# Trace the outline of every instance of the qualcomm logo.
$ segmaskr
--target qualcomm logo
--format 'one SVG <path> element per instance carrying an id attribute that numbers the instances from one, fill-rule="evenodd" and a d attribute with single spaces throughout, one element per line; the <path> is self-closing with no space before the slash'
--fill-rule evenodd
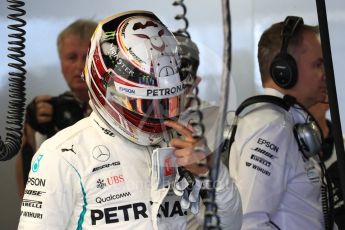
<path id="1" fill-rule="evenodd" d="M 42 153 L 41 155 L 40 153 L 34 162 L 32 166 L 32 170 L 33 172 L 37 172 L 38 171 L 40 162 L 43 157 Z"/>

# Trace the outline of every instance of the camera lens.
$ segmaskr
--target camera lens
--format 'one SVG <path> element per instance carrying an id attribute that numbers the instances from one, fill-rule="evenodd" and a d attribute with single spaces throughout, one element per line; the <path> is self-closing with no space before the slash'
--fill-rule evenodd
<path id="1" fill-rule="evenodd" d="M 83 112 L 82 105 L 78 102 L 73 97 L 69 96 L 62 96 L 55 98 L 53 101 L 54 113 L 53 117 L 53 121 L 56 127 L 60 130 L 72 125 L 83 118 L 84 116 Z"/>

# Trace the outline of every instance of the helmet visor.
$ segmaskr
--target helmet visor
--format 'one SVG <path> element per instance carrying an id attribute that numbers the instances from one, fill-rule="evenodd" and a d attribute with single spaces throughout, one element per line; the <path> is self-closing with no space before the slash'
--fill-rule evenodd
<path id="1" fill-rule="evenodd" d="M 182 112 L 183 112 L 186 106 L 186 87 L 188 87 L 184 83 L 167 88 L 159 88 L 155 87 L 151 88 L 144 88 L 136 87 L 125 85 L 115 81 L 113 81 L 113 86 L 109 87 L 107 91 L 106 98 L 110 103 L 116 103 L 120 105 L 124 108 L 141 116 L 156 119 L 167 119 L 171 118 L 176 117 Z"/>

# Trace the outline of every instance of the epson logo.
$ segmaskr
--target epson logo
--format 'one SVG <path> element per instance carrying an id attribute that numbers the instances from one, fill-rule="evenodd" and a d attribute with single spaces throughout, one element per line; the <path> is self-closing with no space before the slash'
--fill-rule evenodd
<path id="1" fill-rule="evenodd" d="M 135 94 L 135 90 L 122 87 L 119 87 L 119 89 L 121 92 L 125 92 L 131 94 Z"/>
<path id="2" fill-rule="evenodd" d="M 276 152 L 280 151 L 279 150 L 279 147 L 268 141 L 262 138 L 258 138 L 257 143 L 261 145 L 263 145 L 270 149 L 271 150 L 275 151 Z"/>
<path id="3" fill-rule="evenodd" d="M 28 184 L 35 186 L 45 187 L 46 180 L 45 179 L 37 178 L 29 177 L 27 183 Z"/>

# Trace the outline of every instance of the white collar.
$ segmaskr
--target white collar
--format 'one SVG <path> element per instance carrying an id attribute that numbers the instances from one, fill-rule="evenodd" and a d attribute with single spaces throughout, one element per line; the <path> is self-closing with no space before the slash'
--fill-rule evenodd
<path id="1" fill-rule="evenodd" d="M 283 98 L 284 96 L 284 94 L 283 94 L 279 91 L 273 88 L 264 88 L 264 94 L 267 95 L 278 96 L 276 97 Z"/>

